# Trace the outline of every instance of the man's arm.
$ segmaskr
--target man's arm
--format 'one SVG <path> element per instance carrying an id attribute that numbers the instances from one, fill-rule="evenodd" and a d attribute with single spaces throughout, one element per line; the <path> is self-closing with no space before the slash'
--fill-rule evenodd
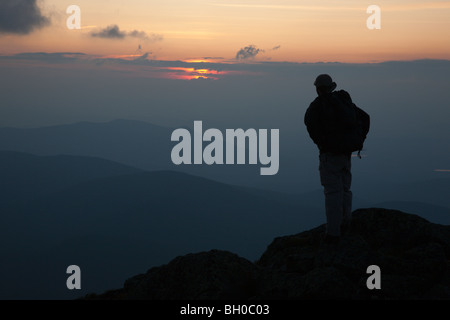
<path id="1" fill-rule="evenodd" d="M 317 105 L 313 102 L 309 107 L 306 112 L 304 118 L 304 122 L 307 128 L 310 137 L 317 146 L 320 146 L 322 141 L 322 136 L 320 128 L 320 124 L 319 109 Z"/>

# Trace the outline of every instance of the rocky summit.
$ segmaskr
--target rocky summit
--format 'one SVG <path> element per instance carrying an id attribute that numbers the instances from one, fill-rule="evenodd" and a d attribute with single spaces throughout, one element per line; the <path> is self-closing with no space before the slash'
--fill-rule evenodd
<path id="1" fill-rule="evenodd" d="M 189 254 L 177 257 L 165 265 L 152 268 L 145 273 L 133 277 L 125 281 L 123 288 L 106 292 L 102 294 L 89 294 L 83 299 L 138 299 L 161 300 L 219 300 L 224 299 L 253 300 L 258 299 L 281 300 L 304 299 L 351 299 L 424 300 L 450 299 L 450 226 L 434 224 L 418 216 L 398 211 L 378 208 L 354 210 L 351 226 L 336 244 L 324 242 L 325 225 L 293 235 L 275 238 L 257 262 L 252 262 L 231 252 L 216 250 Z M 375 265 L 378 271 L 374 271 L 370 267 Z"/>

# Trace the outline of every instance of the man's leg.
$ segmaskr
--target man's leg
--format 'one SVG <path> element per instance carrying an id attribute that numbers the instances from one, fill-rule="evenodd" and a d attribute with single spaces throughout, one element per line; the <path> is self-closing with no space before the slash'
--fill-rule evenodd
<path id="1" fill-rule="evenodd" d="M 341 223 L 343 215 L 344 201 L 344 189 L 342 175 L 342 160 L 340 156 L 328 154 L 321 154 L 320 157 L 320 167 L 319 165 L 321 183 L 324 188 L 326 217 L 327 219 L 327 234 L 333 236 L 341 236 Z"/>
<path id="2" fill-rule="evenodd" d="M 343 207 L 342 228 L 345 230 L 349 228 L 351 220 L 352 210 L 352 199 L 351 184 L 352 180 L 351 167 L 351 154 L 345 160 L 345 164 L 343 169 L 343 173 L 342 177 L 343 181 L 344 196 L 343 203 Z"/>

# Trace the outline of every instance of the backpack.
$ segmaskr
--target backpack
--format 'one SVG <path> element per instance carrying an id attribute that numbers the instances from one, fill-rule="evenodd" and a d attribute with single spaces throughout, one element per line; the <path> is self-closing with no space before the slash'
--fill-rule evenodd
<path id="1" fill-rule="evenodd" d="M 358 155 L 361 159 L 360 153 L 363 148 L 364 143 L 370 128 L 370 116 L 363 110 L 353 103 L 349 94 L 343 90 L 332 92 L 332 94 L 323 103 L 323 127 L 325 132 L 324 137 L 324 143 L 327 150 L 334 153 L 350 153 L 358 151 Z"/>

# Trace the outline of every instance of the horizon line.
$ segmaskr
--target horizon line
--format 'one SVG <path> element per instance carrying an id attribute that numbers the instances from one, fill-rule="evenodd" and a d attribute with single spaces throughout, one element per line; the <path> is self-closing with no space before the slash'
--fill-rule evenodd
<path id="1" fill-rule="evenodd" d="M 222 61 L 209 61 L 212 60 L 220 60 L 218 59 L 214 59 L 196 58 L 195 61 L 188 61 L 194 58 L 182 59 L 142 59 L 146 54 L 138 55 L 113 54 L 105 55 L 92 54 L 81 52 L 56 51 L 52 52 L 42 51 L 27 51 L 25 52 L 19 52 L 10 54 L 0 53 L 0 59 L 17 58 L 24 60 L 35 60 L 30 56 L 29 59 L 23 55 L 59 55 L 62 58 L 69 58 L 64 55 L 75 55 L 80 57 L 83 56 L 87 60 L 91 59 L 131 61 L 149 61 L 174 62 L 190 64 L 249 64 L 273 64 L 280 63 L 303 64 L 379 64 L 393 62 L 408 62 L 431 61 L 441 61 L 450 62 L 450 58 L 434 58 L 426 57 L 411 59 L 396 59 L 376 60 L 372 60 L 364 62 L 323 61 L 300 61 L 278 60 L 262 60 L 252 59 L 246 60 L 226 59 L 222 59 Z M 122 57 L 137 57 L 134 59 L 125 59 Z M 74 59 L 76 57 L 70 57 Z M 79 61 L 81 59 L 75 59 Z"/>

